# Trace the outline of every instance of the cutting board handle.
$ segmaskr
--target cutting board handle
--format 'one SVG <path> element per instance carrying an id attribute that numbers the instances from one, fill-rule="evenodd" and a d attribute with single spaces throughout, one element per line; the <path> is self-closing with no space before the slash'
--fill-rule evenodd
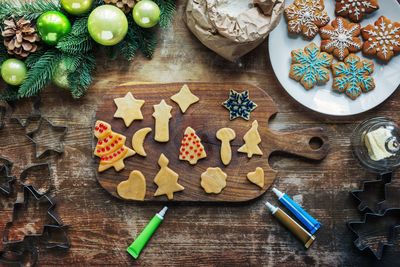
<path id="1" fill-rule="evenodd" d="M 276 147 L 275 151 L 281 151 L 296 155 L 310 159 L 317 160 L 321 160 L 326 157 L 329 151 L 329 140 L 324 129 L 315 127 L 317 128 L 311 128 L 290 132 L 272 132 L 276 137 Z"/>

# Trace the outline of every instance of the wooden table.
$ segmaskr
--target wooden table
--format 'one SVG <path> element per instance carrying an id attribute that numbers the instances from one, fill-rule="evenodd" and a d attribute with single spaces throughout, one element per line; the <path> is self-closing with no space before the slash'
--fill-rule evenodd
<path id="1" fill-rule="evenodd" d="M 33 145 L 27 140 L 15 136 L 23 132 L 15 122 L 9 122 L 1 132 L 0 155 L 6 155 L 17 162 L 13 173 L 18 176 L 23 167 L 34 162 L 48 161 L 52 163 L 52 193 L 58 199 L 57 210 L 65 224 L 70 225 L 69 234 L 73 247 L 66 253 L 40 251 L 39 266 L 90 266 L 105 265 L 125 266 L 129 265 L 148 266 L 176 265 L 175 266 L 364 266 L 379 264 L 369 253 L 360 253 L 352 244 L 354 237 L 346 226 L 346 220 L 362 218 L 348 191 L 358 188 L 360 180 L 376 178 L 361 168 L 351 154 L 349 138 L 355 126 L 366 118 L 378 115 L 400 120 L 400 92 L 396 93 L 382 105 L 364 114 L 347 118 L 339 118 L 322 116 L 303 107 L 292 99 L 279 84 L 272 70 L 267 54 L 267 42 L 243 58 L 239 64 L 230 63 L 206 48 L 188 31 L 183 22 L 184 1 L 179 1 L 179 7 L 172 27 L 160 32 L 158 49 L 151 61 L 139 56 L 131 63 L 111 62 L 103 57 L 99 58 L 96 79 L 87 96 L 80 100 L 73 100 L 66 91 L 53 87 L 44 90 L 41 113 L 55 123 L 70 127 L 65 142 L 65 153 L 60 156 L 53 156 L 40 160 L 33 159 Z M 125 81 L 155 82 L 200 81 L 227 81 L 248 82 L 265 89 L 278 105 L 280 112 L 271 122 L 272 128 L 277 130 L 298 129 L 317 126 L 326 127 L 331 143 L 330 153 L 323 162 L 314 162 L 287 155 L 274 154 L 270 159 L 271 166 L 279 172 L 274 185 L 298 199 L 323 225 L 318 234 L 315 243 L 308 251 L 268 213 L 264 205 L 266 200 L 278 203 L 270 190 L 260 198 L 250 203 L 235 205 L 174 204 L 170 206 L 166 219 L 136 262 L 126 253 L 126 249 L 155 213 L 162 208 L 162 204 L 139 204 L 122 202 L 110 196 L 96 181 L 91 149 L 92 137 L 91 129 L 96 108 L 104 92 Z M 387 248 L 381 264 L 391 266 L 399 265 L 400 246 Z M 396 179 L 392 186 L 400 190 L 400 181 Z"/>

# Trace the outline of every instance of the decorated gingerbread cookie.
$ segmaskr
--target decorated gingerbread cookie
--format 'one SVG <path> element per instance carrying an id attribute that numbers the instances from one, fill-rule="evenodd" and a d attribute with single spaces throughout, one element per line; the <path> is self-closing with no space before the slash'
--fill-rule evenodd
<path id="1" fill-rule="evenodd" d="M 366 93 L 374 89 L 375 87 L 374 79 L 371 76 L 374 70 L 374 65 L 372 61 L 368 60 L 362 60 L 357 56 L 351 53 L 343 62 L 339 62 L 332 65 L 332 69 L 334 77 L 333 86 L 334 90 L 340 93 L 344 93 L 352 99 L 356 99 L 362 92 Z"/>
<path id="2" fill-rule="evenodd" d="M 362 47 L 362 42 L 360 38 L 359 38 L 361 30 L 360 24 L 356 23 L 352 23 L 341 17 L 339 17 L 332 21 L 331 25 L 328 25 L 320 29 L 321 43 L 321 50 L 332 54 L 341 61 L 345 58 L 351 53 L 354 53 L 360 51 Z"/>
<path id="3" fill-rule="evenodd" d="M 365 15 L 373 12 L 379 9 L 378 0 L 336 0 L 335 13 L 339 16 L 346 17 L 355 22 L 360 22 L 365 16 Z"/>
<path id="4" fill-rule="evenodd" d="M 125 145 L 126 137 L 120 134 L 113 132 L 111 128 L 110 124 L 103 121 L 97 121 L 95 127 L 94 134 L 98 140 L 94 153 L 94 155 L 100 157 L 100 162 L 98 170 L 100 173 L 112 167 L 117 171 L 121 170 L 125 167 L 124 163 L 124 159 L 134 155 L 136 152 L 126 146 Z"/>
<path id="5" fill-rule="evenodd" d="M 318 32 L 320 27 L 324 26 L 329 23 L 330 19 L 325 9 L 323 0 L 295 0 L 292 4 L 287 7 L 284 12 L 286 18 L 288 22 L 288 30 L 290 33 L 301 34 L 308 39 L 312 39 L 316 36 Z"/>
<path id="6" fill-rule="evenodd" d="M 184 133 L 184 136 L 181 142 L 181 145 L 179 153 L 179 159 L 182 160 L 188 161 L 189 163 L 193 165 L 197 163 L 197 161 L 201 159 L 206 157 L 207 155 L 201 142 L 201 140 L 197 135 L 194 129 L 190 127 L 187 127 Z"/>
<path id="7" fill-rule="evenodd" d="M 400 52 L 400 22 L 393 22 L 389 19 L 384 16 L 382 16 L 373 24 L 368 25 L 361 30 L 362 36 L 365 41 L 363 47 L 363 53 L 367 55 L 373 55 L 384 61 L 388 61 L 394 56 Z"/>
<path id="8" fill-rule="evenodd" d="M 290 70 L 289 77 L 295 80 L 300 82 L 307 90 L 311 89 L 317 84 L 321 83 L 325 83 L 329 81 L 330 73 L 329 69 L 331 65 L 333 58 L 330 54 L 324 52 L 320 52 L 319 47 L 315 43 L 311 43 L 303 49 L 298 49 L 291 52 L 292 61 Z"/>
<path id="9" fill-rule="evenodd" d="M 249 97 L 249 91 L 244 91 L 240 93 L 234 90 L 230 90 L 229 97 L 226 101 L 221 104 L 225 107 L 225 108 L 229 110 L 230 120 L 232 120 L 240 117 L 246 120 L 250 120 L 250 114 L 257 106 L 257 104 L 250 100 Z"/>

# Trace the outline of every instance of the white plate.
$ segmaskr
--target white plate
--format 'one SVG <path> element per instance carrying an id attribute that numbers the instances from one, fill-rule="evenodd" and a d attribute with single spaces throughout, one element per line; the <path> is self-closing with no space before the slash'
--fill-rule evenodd
<path id="1" fill-rule="evenodd" d="M 344 94 L 335 93 L 332 89 L 332 74 L 328 83 L 324 85 L 319 85 L 308 91 L 299 83 L 289 78 L 289 74 L 291 59 L 291 51 L 300 48 L 304 48 L 310 41 L 305 40 L 299 35 L 289 36 L 287 28 L 287 23 L 283 15 L 278 26 L 269 36 L 269 51 L 270 59 L 274 72 L 281 84 L 291 96 L 303 105 L 315 111 L 329 115 L 342 116 L 352 115 L 364 112 L 375 107 L 387 99 L 398 87 L 400 83 L 400 55 L 395 56 L 388 64 L 379 63 L 374 57 L 375 69 L 373 76 L 376 84 L 376 88 L 370 92 L 364 93 L 355 100 L 352 100 Z M 400 21 L 400 4 L 393 0 L 379 0 L 380 9 L 361 21 L 361 26 L 363 27 L 376 21 L 382 14 L 393 21 Z M 332 21 L 335 17 L 334 10 L 334 0 L 325 0 L 325 7 Z M 318 34 L 312 41 L 319 45 L 321 40 Z M 288 0 L 287 5 L 291 4 L 294 0 Z M 357 55 L 363 57 L 360 51 Z"/>

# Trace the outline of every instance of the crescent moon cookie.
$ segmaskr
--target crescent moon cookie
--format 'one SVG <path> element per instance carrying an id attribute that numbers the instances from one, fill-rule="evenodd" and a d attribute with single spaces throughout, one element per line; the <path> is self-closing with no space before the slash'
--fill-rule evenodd
<path id="1" fill-rule="evenodd" d="M 360 24 L 350 22 L 343 18 L 339 17 L 332 21 L 331 25 L 328 25 L 320 29 L 320 35 L 322 39 L 321 44 L 321 50 L 332 54 L 341 61 L 348 56 L 351 52 L 354 53 L 360 51 L 362 47 L 362 42 L 360 38 L 361 29 Z"/>
<path id="2" fill-rule="evenodd" d="M 355 22 L 360 22 L 365 16 L 367 14 L 374 12 L 379 9 L 379 7 L 378 0 L 336 0 L 335 11 L 336 15 L 349 18 L 351 20 Z"/>
<path id="3" fill-rule="evenodd" d="M 389 19 L 384 16 L 382 16 L 373 24 L 368 25 L 361 29 L 362 36 L 365 41 L 363 47 L 363 53 L 367 55 L 373 55 L 384 61 L 388 62 L 394 56 L 400 52 L 400 22 L 393 22 Z"/>
<path id="4" fill-rule="evenodd" d="M 316 36 L 318 32 L 320 27 L 324 26 L 329 23 L 330 19 L 325 9 L 323 0 L 296 0 L 284 10 L 285 17 L 288 22 L 288 30 L 290 33 L 301 34 L 307 39 L 312 39 Z"/>
<path id="5" fill-rule="evenodd" d="M 331 65 L 333 58 L 330 54 L 324 52 L 320 52 L 319 47 L 315 43 L 311 43 L 303 49 L 298 49 L 291 52 L 292 61 L 289 74 L 289 77 L 299 82 L 308 90 L 312 89 L 317 83 L 325 83 L 329 81 L 330 73 L 329 69 Z"/>

